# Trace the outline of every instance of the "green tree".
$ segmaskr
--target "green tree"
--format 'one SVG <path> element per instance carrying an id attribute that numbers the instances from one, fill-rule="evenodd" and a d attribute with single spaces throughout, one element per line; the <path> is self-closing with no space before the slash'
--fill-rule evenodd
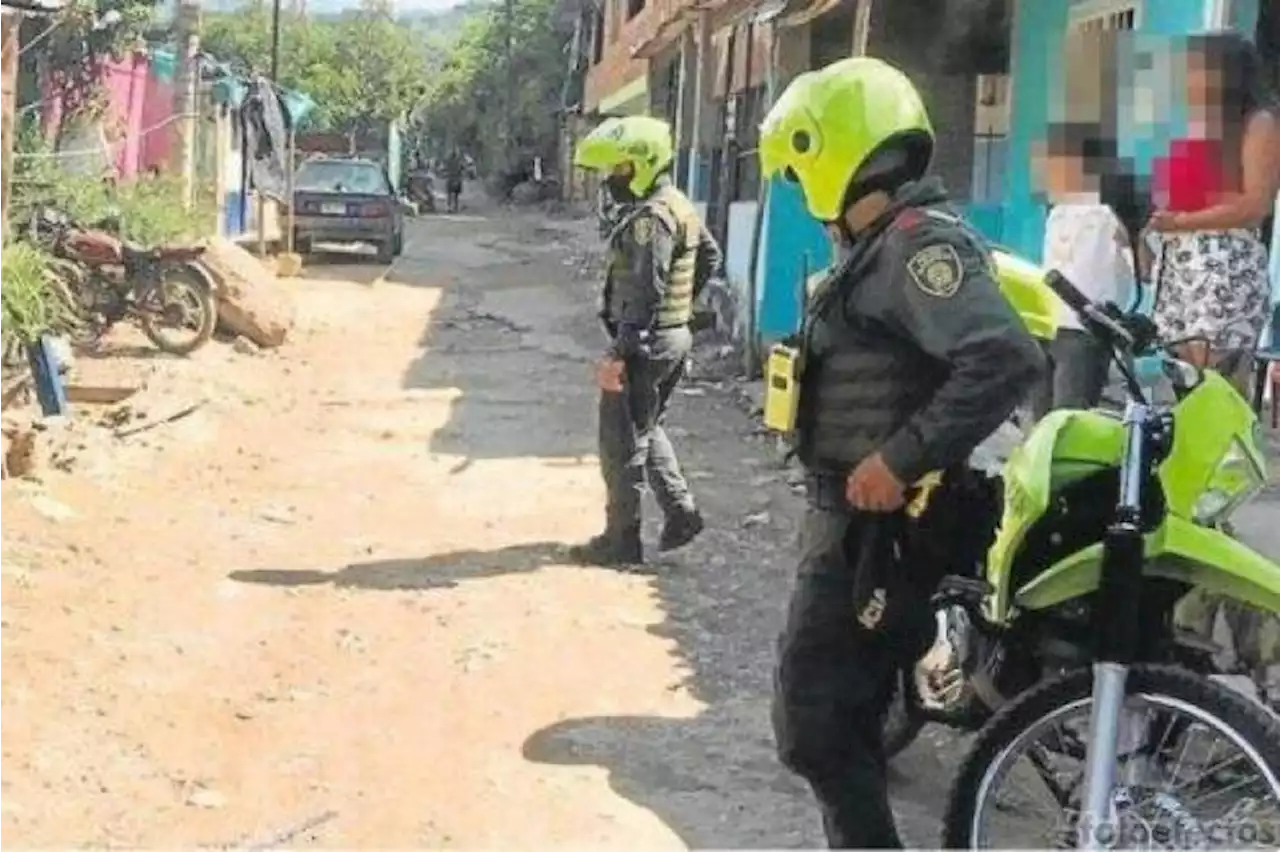
<path id="1" fill-rule="evenodd" d="M 318 105 L 310 121 L 322 129 L 353 130 L 398 117 L 410 109 L 423 90 L 426 70 L 424 57 L 409 26 L 394 19 L 387 3 L 367 0 L 359 10 L 334 19 L 315 19 L 282 11 L 280 41 L 279 84 L 307 94 Z M 250 72 L 265 73 L 270 69 L 271 13 L 259 5 L 209 16 L 206 20 L 203 38 L 204 49 L 213 56 Z"/>
<path id="2" fill-rule="evenodd" d="M 507 165 L 511 159 L 554 152 L 559 118 L 556 110 L 568 65 L 562 49 L 569 34 L 554 23 L 555 0 L 513 0 L 510 21 L 511 54 L 507 56 L 508 18 L 504 6 L 487 5 L 477 8 L 461 27 L 414 115 L 422 133 L 437 147 L 459 144 L 474 152 L 485 163 Z"/>

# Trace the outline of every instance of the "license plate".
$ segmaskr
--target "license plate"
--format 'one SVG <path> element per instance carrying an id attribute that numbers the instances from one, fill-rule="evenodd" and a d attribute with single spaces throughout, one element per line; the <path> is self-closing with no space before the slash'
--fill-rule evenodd
<path id="1" fill-rule="evenodd" d="M 346 205 L 342 203 L 326 203 L 321 205 L 321 213 L 325 215 L 346 215 Z"/>

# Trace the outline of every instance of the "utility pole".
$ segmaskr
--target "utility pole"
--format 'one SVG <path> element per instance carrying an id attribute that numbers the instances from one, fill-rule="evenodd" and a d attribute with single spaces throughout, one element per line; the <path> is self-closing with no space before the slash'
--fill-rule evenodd
<path id="1" fill-rule="evenodd" d="M 514 0 L 505 0 L 505 43 L 506 87 L 504 117 L 504 132 L 505 136 L 504 149 L 504 168 L 511 168 L 514 150 L 514 120 L 513 116 L 515 104 L 515 81 L 513 71 L 513 44 Z"/>
<path id="2" fill-rule="evenodd" d="M 199 0 L 180 0 L 176 18 L 176 28 L 181 52 L 175 82 L 174 104 L 177 117 L 178 143 L 173 155 L 173 167 L 183 176 L 183 203 L 188 209 L 194 204 L 196 159 L 196 137 L 198 130 L 198 96 L 200 77 L 198 61 L 201 20 L 201 8 Z"/>
<path id="3" fill-rule="evenodd" d="M 14 130 L 14 111 L 18 96 L 18 30 L 22 25 L 22 14 L 10 9 L 0 9 L 0 246 L 9 241 L 9 197 L 13 187 L 13 147 L 17 139 Z"/>
<path id="4" fill-rule="evenodd" d="M 270 78 L 274 85 L 278 79 L 279 54 L 280 50 L 280 22 L 281 4 L 280 0 L 273 0 L 272 16 L 271 39 Z"/>

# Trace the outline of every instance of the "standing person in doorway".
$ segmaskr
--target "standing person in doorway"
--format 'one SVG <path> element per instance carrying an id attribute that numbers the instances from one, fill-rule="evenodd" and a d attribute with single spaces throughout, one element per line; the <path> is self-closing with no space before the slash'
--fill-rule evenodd
<path id="1" fill-rule="evenodd" d="M 1231 31 L 1189 37 L 1186 47 L 1186 92 L 1191 121 L 1189 137 L 1174 141 L 1170 155 L 1157 162 L 1155 172 L 1159 209 L 1151 218 L 1147 228 L 1157 236 L 1156 302 L 1154 318 L 1163 335 L 1171 339 L 1201 337 L 1208 343 L 1188 343 L 1181 355 L 1192 363 L 1218 367 L 1248 398 L 1252 363 L 1251 356 L 1270 310 L 1266 247 L 1260 233 L 1280 185 L 1280 106 L 1265 85 L 1258 52 L 1244 36 Z"/>
<path id="2" fill-rule="evenodd" d="M 460 195 L 462 191 L 465 163 L 458 149 L 454 147 L 447 156 L 444 165 L 445 176 L 446 180 L 447 212 L 452 213 L 458 212 L 460 204 Z"/>
<path id="3" fill-rule="evenodd" d="M 806 470 L 809 507 L 802 525 L 800 566 L 779 651 L 773 722 L 780 758 L 807 781 L 818 799 L 830 848 L 902 848 L 888 796 L 882 734 L 897 671 L 914 663 L 928 646 L 933 622 L 928 600 L 948 570 L 972 570 L 983 550 L 970 510 L 984 485 L 965 471 L 968 455 L 1010 415 L 1040 377 L 1045 357 L 1000 291 L 984 242 L 952 210 L 940 180 L 925 177 L 936 140 L 921 96 L 909 78 L 885 62 L 860 56 L 797 76 L 769 111 L 759 133 L 762 174 L 781 174 L 800 185 L 808 210 L 847 248 L 840 264 L 813 294 L 798 347 L 801 369 L 796 451 Z"/>
<path id="4" fill-rule="evenodd" d="M 1133 300 L 1136 278 L 1132 234 L 1104 196 L 1104 180 L 1120 178 L 1114 139 L 1107 137 L 1101 124 L 1083 122 L 1051 125 L 1047 135 L 1044 165 L 1044 182 L 1052 208 L 1046 224 L 1042 261 L 1044 268 L 1058 271 L 1094 301 L 1128 308 Z M 1107 382 L 1112 358 L 1110 349 L 1084 330 L 1074 312 L 1062 304 L 1059 314 L 1059 331 L 1049 346 L 1050 365 L 1044 400 L 1037 400 L 1036 417 L 1058 408 L 1087 409 L 1098 406 Z"/>
<path id="5" fill-rule="evenodd" d="M 666 518 L 658 549 L 665 551 L 686 545 L 702 531 L 704 524 L 662 423 L 672 393 L 684 374 L 693 341 L 689 326 L 696 294 L 721 265 L 721 253 L 690 201 L 670 180 L 673 151 L 670 126 L 659 119 L 637 116 L 606 122 L 582 140 L 575 153 L 575 166 L 603 173 L 608 191 L 622 214 L 609 233 L 609 255 L 601 316 L 613 342 L 596 367 L 599 390 L 599 455 L 607 492 L 605 531 L 572 550 L 574 560 L 589 564 L 628 564 L 642 562 L 641 501 L 647 480 Z"/>

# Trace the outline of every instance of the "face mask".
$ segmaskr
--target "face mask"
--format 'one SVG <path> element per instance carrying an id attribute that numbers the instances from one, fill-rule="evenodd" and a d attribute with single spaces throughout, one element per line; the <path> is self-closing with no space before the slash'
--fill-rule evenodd
<path id="1" fill-rule="evenodd" d="M 637 199 L 629 187 L 633 176 L 611 174 L 606 180 L 606 184 L 611 195 L 617 202 L 625 204 L 633 202 Z"/>
<path id="2" fill-rule="evenodd" d="M 844 229 L 834 224 L 828 224 L 825 229 L 831 246 L 833 265 L 841 263 L 848 255 L 852 248 L 852 244 Z"/>

